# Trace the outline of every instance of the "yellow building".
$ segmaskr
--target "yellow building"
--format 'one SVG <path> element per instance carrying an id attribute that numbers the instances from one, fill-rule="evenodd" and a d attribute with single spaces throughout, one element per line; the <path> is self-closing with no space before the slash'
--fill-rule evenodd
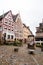
<path id="1" fill-rule="evenodd" d="M 26 39 L 27 40 L 29 35 L 32 35 L 32 33 L 28 26 L 27 27 L 24 23 L 23 26 L 23 38 L 26 43 Z"/>

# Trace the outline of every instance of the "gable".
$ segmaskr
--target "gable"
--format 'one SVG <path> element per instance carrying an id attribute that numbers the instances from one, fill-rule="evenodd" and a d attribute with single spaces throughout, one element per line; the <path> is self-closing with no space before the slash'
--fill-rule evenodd
<path id="1" fill-rule="evenodd" d="M 10 10 L 9 13 L 4 17 L 7 19 L 11 21 L 13 21 L 12 14 L 12 12 Z"/>
<path id="2" fill-rule="evenodd" d="M 20 17 L 20 15 L 18 15 L 16 19 L 16 21 L 20 26 L 23 25 L 22 21 Z"/>

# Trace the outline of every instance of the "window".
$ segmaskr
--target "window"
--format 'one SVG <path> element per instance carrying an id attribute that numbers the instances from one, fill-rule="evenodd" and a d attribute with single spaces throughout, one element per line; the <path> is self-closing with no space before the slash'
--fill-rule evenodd
<path id="1" fill-rule="evenodd" d="M 12 25 L 13 27 L 13 24 Z"/>
<path id="2" fill-rule="evenodd" d="M 19 32 L 22 33 L 22 31 Z"/>
<path id="3" fill-rule="evenodd" d="M 1 25 L 0 27 L 1 29 Z"/>
<path id="4" fill-rule="evenodd" d="M 7 30 L 7 28 L 3 28 L 6 30 Z"/>
<path id="5" fill-rule="evenodd" d="M 6 18 L 4 22 L 6 25 L 8 22 Z"/>
<path id="6" fill-rule="evenodd" d="M 8 29 L 9 31 L 11 30 L 9 29 Z"/>
<path id="7" fill-rule="evenodd" d="M 10 35 L 8 35 L 8 39 L 10 39 Z"/>
<path id="8" fill-rule="evenodd" d="M 6 37 L 6 33 L 4 33 L 4 37 Z"/>
<path id="9" fill-rule="evenodd" d="M 11 25 L 11 21 L 8 21 L 8 24 Z"/>
<path id="10" fill-rule="evenodd" d="M 11 25 L 11 23 L 8 24 Z"/>
<path id="11" fill-rule="evenodd" d="M 13 39 L 13 35 L 11 35 L 11 39 Z"/>
<path id="12" fill-rule="evenodd" d="M 5 23 L 7 23 L 6 21 Z"/>
<path id="13" fill-rule="evenodd" d="M 12 29 L 12 31 L 13 31 L 13 30 Z"/>

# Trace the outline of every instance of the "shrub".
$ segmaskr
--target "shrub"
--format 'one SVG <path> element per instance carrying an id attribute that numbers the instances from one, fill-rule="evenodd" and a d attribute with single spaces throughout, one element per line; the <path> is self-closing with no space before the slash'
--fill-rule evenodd
<path id="1" fill-rule="evenodd" d="M 43 48 L 43 43 L 41 43 L 41 47 Z"/>
<path id="2" fill-rule="evenodd" d="M 41 47 L 40 43 L 36 43 L 36 47 Z"/>
<path id="3" fill-rule="evenodd" d="M 43 51 L 43 43 L 41 43 L 41 51 Z"/>
<path id="4" fill-rule="evenodd" d="M 9 42 L 7 40 L 5 45 L 13 45 L 13 42 Z"/>
<path id="5" fill-rule="evenodd" d="M 18 40 L 15 40 L 13 44 L 15 46 L 21 46 L 22 44 L 23 43 Z"/>

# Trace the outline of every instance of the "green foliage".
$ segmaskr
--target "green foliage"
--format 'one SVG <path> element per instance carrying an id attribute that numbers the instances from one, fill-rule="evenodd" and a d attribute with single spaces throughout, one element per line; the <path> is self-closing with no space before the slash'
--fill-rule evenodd
<path id="1" fill-rule="evenodd" d="M 15 40 L 13 44 L 15 46 L 21 46 L 22 44 L 22 42 L 18 40 Z"/>
<path id="2" fill-rule="evenodd" d="M 6 41 L 6 39 L 4 37 L 3 45 L 10 45 L 17 46 L 21 46 L 22 45 L 22 41 L 20 40 L 15 40 L 11 42 L 12 41 Z"/>
<path id="3" fill-rule="evenodd" d="M 36 43 L 36 47 L 42 47 L 43 49 L 43 44 L 42 42 L 40 46 L 40 43 Z"/>
<path id="4" fill-rule="evenodd" d="M 36 47 L 41 47 L 40 43 L 36 43 Z"/>
<path id="5" fill-rule="evenodd" d="M 13 42 L 6 41 L 5 45 L 13 45 Z"/>
<path id="6" fill-rule="evenodd" d="M 43 51 L 43 43 L 41 43 L 41 51 Z"/>
<path id="7" fill-rule="evenodd" d="M 41 43 L 41 47 L 43 48 L 43 43 Z"/>

